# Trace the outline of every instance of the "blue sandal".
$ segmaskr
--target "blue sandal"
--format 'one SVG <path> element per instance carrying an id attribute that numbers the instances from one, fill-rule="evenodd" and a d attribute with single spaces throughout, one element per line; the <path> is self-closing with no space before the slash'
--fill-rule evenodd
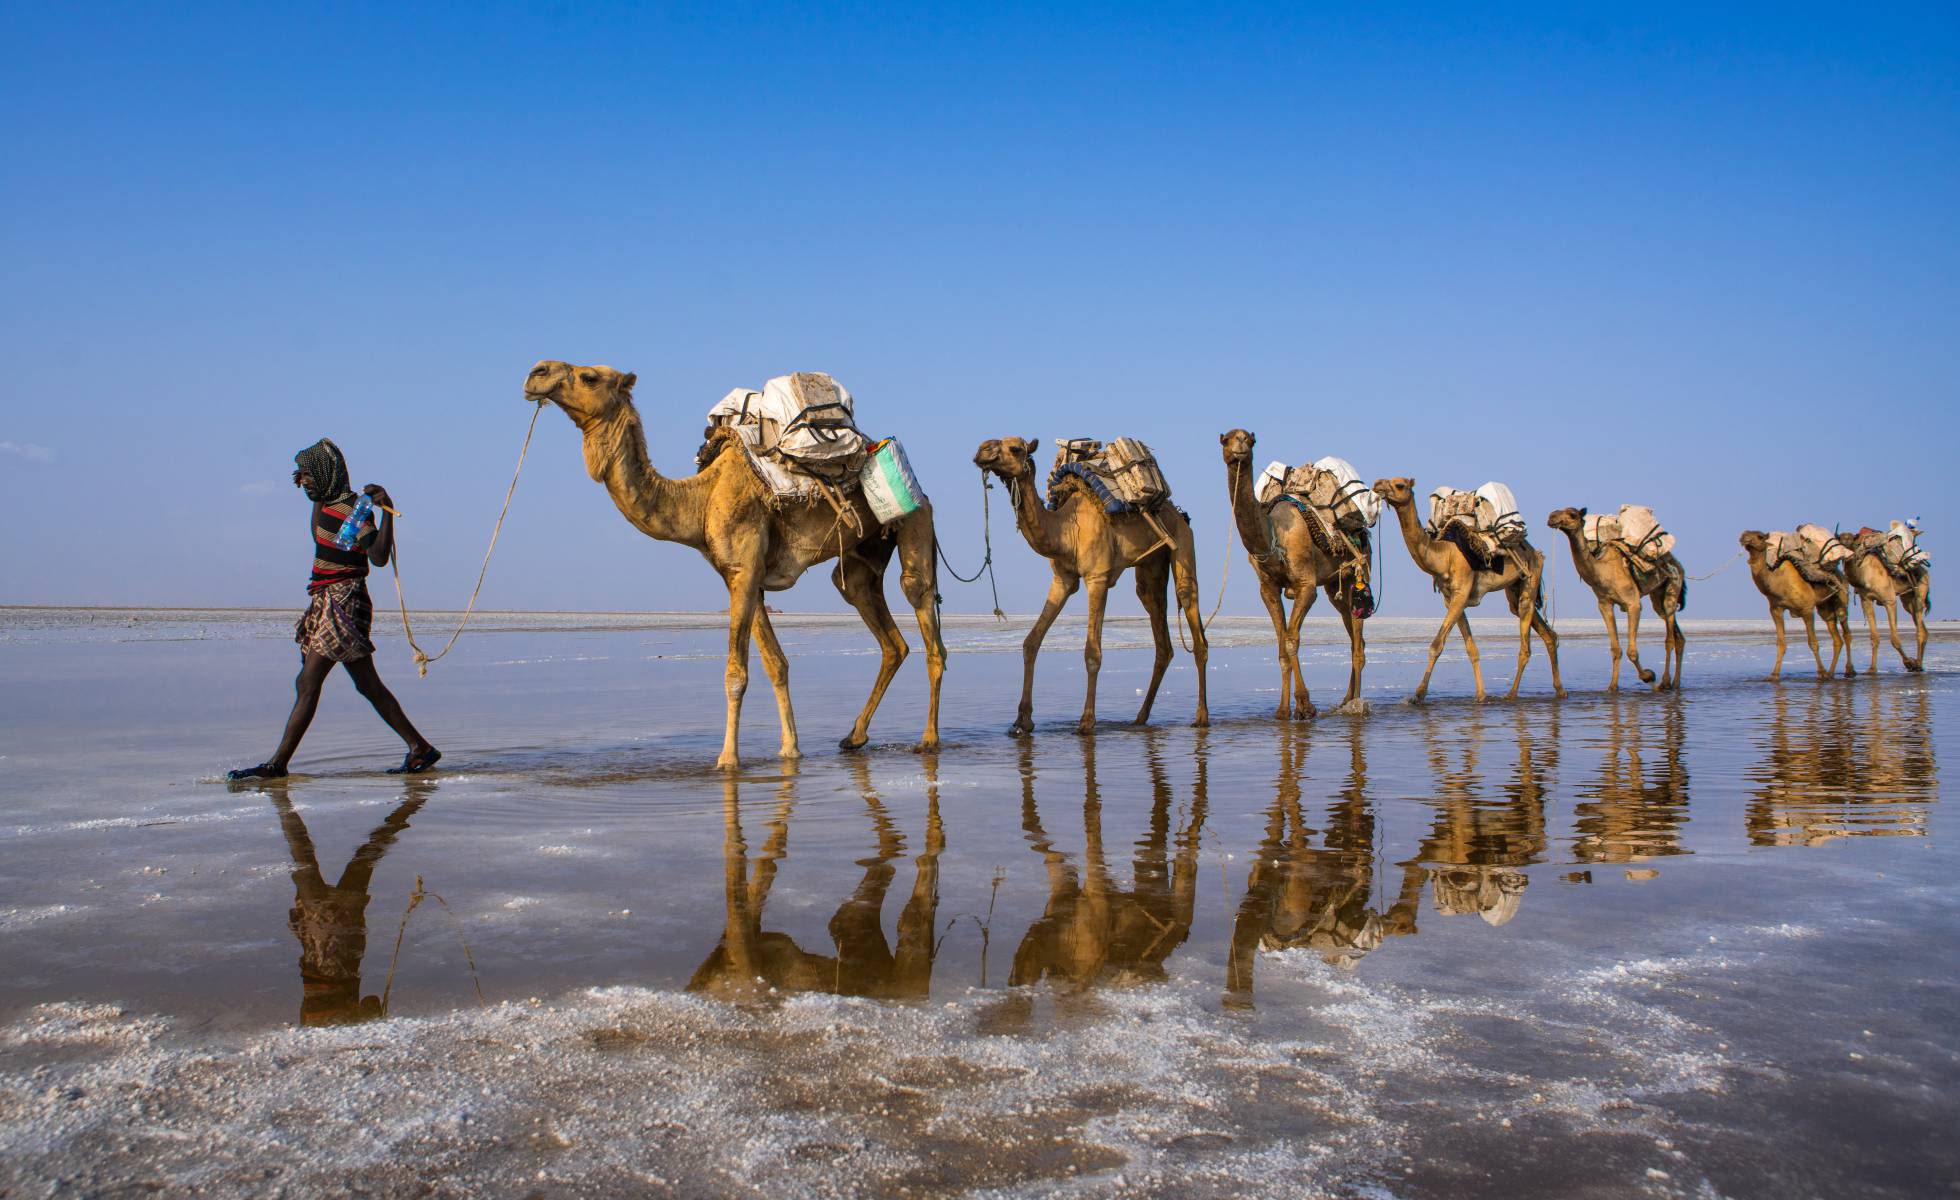
<path id="1" fill-rule="evenodd" d="M 386 773 L 396 775 L 419 774 L 432 769 L 442 756 L 441 751 L 431 746 L 427 751 L 418 754 L 412 751 L 407 754 L 399 767 L 388 769 Z"/>

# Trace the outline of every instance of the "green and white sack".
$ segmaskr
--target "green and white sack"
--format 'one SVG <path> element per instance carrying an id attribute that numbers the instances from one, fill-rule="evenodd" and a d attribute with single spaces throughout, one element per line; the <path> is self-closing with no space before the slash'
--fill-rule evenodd
<path id="1" fill-rule="evenodd" d="M 859 476 L 864 494 L 880 524 L 889 524 L 917 510 L 925 500 L 925 494 L 914 474 L 901 444 L 894 438 L 886 438 L 871 446 Z"/>

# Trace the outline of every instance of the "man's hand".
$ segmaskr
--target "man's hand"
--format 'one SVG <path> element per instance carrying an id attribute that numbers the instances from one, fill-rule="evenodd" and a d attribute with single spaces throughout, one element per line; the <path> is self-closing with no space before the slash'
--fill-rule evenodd
<path id="1" fill-rule="evenodd" d="M 377 484 L 369 484 L 364 486 L 363 491 L 378 506 L 390 508 L 394 507 L 392 500 L 385 488 Z"/>

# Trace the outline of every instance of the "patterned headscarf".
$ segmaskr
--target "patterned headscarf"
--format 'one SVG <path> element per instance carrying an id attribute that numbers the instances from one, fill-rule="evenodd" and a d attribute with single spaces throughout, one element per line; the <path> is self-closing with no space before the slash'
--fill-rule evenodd
<path id="1" fill-rule="evenodd" d="M 312 485 L 306 488 L 307 497 L 317 503 L 330 503 L 351 493 L 350 477 L 344 456 L 335 443 L 328 439 L 323 438 L 312 445 L 300 451 L 294 456 L 297 466 L 309 476 Z"/>

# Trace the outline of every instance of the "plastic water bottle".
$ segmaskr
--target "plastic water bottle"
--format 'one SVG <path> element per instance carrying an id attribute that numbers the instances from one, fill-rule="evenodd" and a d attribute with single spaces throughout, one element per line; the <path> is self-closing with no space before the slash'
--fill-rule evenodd
<path id="1" fill-rule="evenodd" d="M 350 514 L 343 522 L 335 538 L 335 546 L 344 551 L 353 550 L 356 545 L 360 530 L 372 513 L 373 505 L 372 497 L 362 493 L 357 499 Z"/>

